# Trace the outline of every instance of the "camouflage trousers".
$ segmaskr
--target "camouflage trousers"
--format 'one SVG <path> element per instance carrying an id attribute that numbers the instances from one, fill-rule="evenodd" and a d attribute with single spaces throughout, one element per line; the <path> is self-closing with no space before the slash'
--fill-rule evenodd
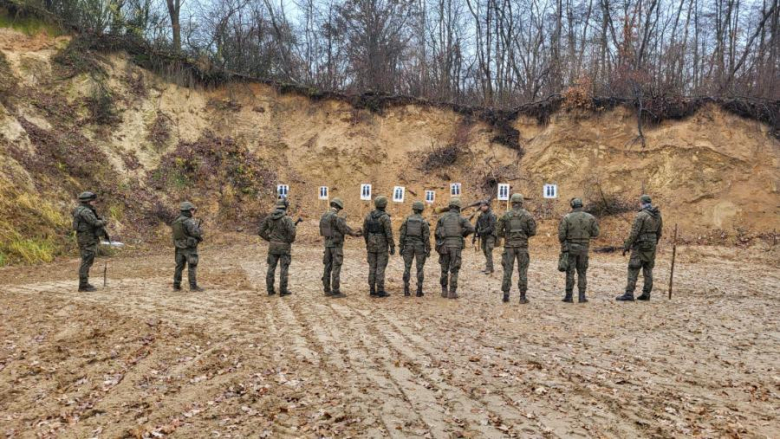
<path id="1" fill-rule="evenodd" d="M 569 265 L 566 274 L 566 292 L 569 293 L 573 291 L 575 280 L 575 270 L 577 275 L 577 282 L 578 292 L 583 294 L 586 292 L 587 284 L 587 273 L 589 258 L 587 249 L 584 251 L 575 252 L 571 251 L 569 253 Z"/>
<path id="2" fill-rule="evenodd" d="M 405 286 L 408 287 L 410 283 L 412 262 L 416 260 L 416 266 L 417 284 L 418 288 L 422 287 L 424 280 L 424 267 L 427 257 L 426 249 L 423 243 L 419 242 L 417 243 L 409 243 L 405 245 L 402 254 L 404 262 L 404 268 L 403 281 Z"/>
<path id="3" fill-rule="evenodd" d="M 176 248 L 175 253 L 175 260 L 176 264 L 173 282 L 174 286 L 181 286 L 183 271 L 186 265 L 188 271 L 188 279 L 190 287 L 195 287 L 197 284 L 196 272 L 199 259 L 197 249 L 190 249 L 192 248 L 184 249 Z"/>
<path id="4" fill-rule="evenodd" d="M 656 253 L 656 249 L 654 245 L 651 250 L 647 250 L 643 251 L 636 247 L 632 248 L 629 260 L 626 293 L 633 294 L 636 288 L 639 273 L 641 268 L 644 280 L 643 290 L 643 294 L 649 295 L 653 287 L 653 271 Z"/>
<path id="5" fill-rule="evenodd" d="M 462 256 L 461 258 L 462 249 L 459 247 L 455 247 L 445 246 L 440 254 L 439 261 L 441 268 L 440 285 L 446 288 L 449 284 L 450 291 L 455 291 L 458 286 L 458 277 L 462 262 Z"/>
<path id="6" fill-rule="evenodd" d="M 389 259 L 389 255 L 387 251 L 381 251 L 379 252 L 367 252 L 367 258 L 369 266 L 368 282 L 370 287 L 374 287 L 375 285 L 377 291 L 384 291 L 385 283 L 385 272 Z"/>
<path id="7" fill-rule="evenodd" d="M 97 252 L 98 244 L 93 242 L 92 244 L 83 245 L 79 245 L 81 261 L 79 268 L 79 287 L 85 287 L 88 283 L 90 269 L 94 263 Z"/>
<path id="8" fill-rule="evenodd" d="M 518 286 L 520 293 L 525 293 L 527 290 L 527 273 L 530 259 L 527 247 L 505 247 L 502 256 L 502 264 L 504 272 L 503 274 L 502 289 L 503 293 L 508 293 L 511 289 L 512 276 L 516 259 L 519 273 Z"/>
<path id="9" fill-rule="evenodd" d="M 495 245 L 495 237 L 491 235 L 486 235 L 488 236 L 481 237 L 481 248 L 486 260 L 486 270 L 491 272 L 494 271 L 493 256 L 493 252 Z"/>
<path id="10" fill-rule="evenodd" d="M 277 253 L 269 251 L 267 258 L 267 266 L 266 282 L 267 292 L 270 293 L 274 292 L 275 276 L 277 265 L 280 265 L 280 292 L 284 293 L 288 292 L 288 277 L 289 267 L 291 263 L 291 255 L 289 252 L 281 253 Z"/>
<path id="11" fill-rule="evenodd" d="M 336 292 L 340 292 L 340 274 L 343 263 L 343 247 L 339 246 L 337 247 L 325 247 L 323 259 L 324 269 L 322 280 L 325 293 Z"/>

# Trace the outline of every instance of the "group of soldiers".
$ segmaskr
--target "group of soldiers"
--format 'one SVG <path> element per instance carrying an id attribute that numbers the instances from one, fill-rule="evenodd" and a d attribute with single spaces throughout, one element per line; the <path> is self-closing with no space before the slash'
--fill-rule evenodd
<path id="1" fill-rule="evenodd" d="M 502 257 L 503 277 L 502 286 L 503 302 L 509 302 L 514 268 L 517 264 L 519 299 L 521 304 L 527 304 L 529 254 L 528 242 L 537 232 L 536 220 L 523 206 L 525 200 L 521 194 L 513 194 L 510 199 L 511 208 L 499 218 L 491 210 L 489 201 L 482 203 L 475 228 L 461 213 L 462 204 L 459 198 L 453 196 L 446 211 L 438 218 L 434 232 L 435 250 L 439 253 L 441 297 L 457 300 L 458 279 L 466 237 L 473 234 L 480 240 L 486 263 L 483 273 L 494 273 L 492 250 L 503 241 L 504 250 Z M 340 275 L 344 259 L 343 247 L 346 237 L 363 237 L 367 251 L 369 296 L 379 298 L 389 297 L 385 287 L 385 271 L 390 257 L 396 253 L 396 247 L 390 215 L 386 211 L 388 199 L 381 195 L 374 200 L 375 209 L 365 216 L 362 227 L 354 231 L 341 213 L 344 209 L 343 200 L 334 197 L 330 202 L 330 209 L 321 216 L 319 231 L 324 240 L 323 271 L 322 281 L 325 296 L 333 298 L 347 297 L 341 289 Z M 649 300 L 653 282 L 652 272 L 658 243 L 662 235 L 662 217 L 648 195 L 641 195 L 639 210 L 628 238 L 624 243 L 623 254 L 630 252 L 626 290 L 616 300 L 633 301 L 640 269 L 644 277 L 643 291 L 637 300 Z M 567 272 L 564 302 L 573 303 L 574 278 L 577 274 L 578 302 L 586 302 L 587 275 L 590 241 L 599 235 L 598 222 L 594 216 L 584 211 L 582 200 L 576 197 L 570 203 L 572 210 L 560 222 L 558 234 L 562 255 L 568 263 L 558 269 Z M 296 238 L 296 223 L 287 215 L 288 203 L 285 198 L 276 202 L 274 211 L 262 220 L 257 234 L 268 243 L 266 285 L 268 295 L 275 295 L 276 267 L 280 266 L 279 296 L 289 296 L 288 280 L 292 246 Z M 426 205 L 417 200 L 412 206 L 412 213 L 402 222 L 398 244 L 404 263 L 404 296 L 411 296 L 411 270 L 414 262 L 416 268 L 416 297 L 424 296 L 424 266 L 431 253 L 430 225 L 422 215 Z M 201 224 L 195 220 L 196 206 L 186 201 L 180 204 L 180 213 L 171 224 L 176 264 L 173 282 L 173 290 L 180 290 L 184 268 L 188 268 L 188 280 L 191 291 L 204 291 L 197 283 L 198 246 L 203 239 Z M 79 270 L 79 291 L 96 291 L 89 283 L 89 270 L 94 261 L 100 239 L 108 236 L 105 230 L 107 221 L 99 216 L 94 207 L 97 196 L 89 191 L 79 195 L 80 205 L 73 211 L 73 227 L 76 232 L 82 260 Z"/>

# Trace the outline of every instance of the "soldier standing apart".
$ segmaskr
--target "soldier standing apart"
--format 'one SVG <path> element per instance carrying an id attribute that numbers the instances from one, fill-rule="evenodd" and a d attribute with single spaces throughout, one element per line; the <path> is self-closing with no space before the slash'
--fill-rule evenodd
<path id="1" fill-rule="evenodd" d="M 599 236 L 599 227 L 596 218 L 592 215 L 583 211 L 583 204 L 581 199 L 575 197 L 571 202 L 572 212 L 566 215 L 559 224 L 558 235 L 562 248 L 562 252 L 568 252 L 569 265 L 566 272 L 565 297 L 562 302 L 573 303 L 574 274 L 576 269 L 578 279 L 577 283 L 579 295 L 578 299 L 579 303 L 587 303 L 586 294 L 589 244 L 590 240 Z"/>
<path id="2" fill-rule="evenodd" d="M 389 259 L 388 255 L 395 255 L 395 246 L 390 215 L 385 212 L 388 201 L 386 197 L 380 196 L 374 200 L 375 209 L 366 216 L 363 223 L 364 237 L 366 245 L 369 268 L 368 280 L 371 297 L 384 298 L 390 296 L 385 290 L 385 270 Z"/>
<path id="3" fill-rule="evenodd" d="M 292 294 L 288 289 L 288 272 L 291 261 L 291 245 L 295 242 L 296 232 L 296 226 L 292 219 L 285 214 L 289 204 L 285 199 L 281 199 L 276 203 L 274 211 L 263 219 L 259 229 L 259 234 L 262 239 L 268 242 L 267 271 L 266 280 L 267 292 L 269 296 L 276 294 L 274 288 L 276 267 L 280 262 L 280 298 Z"/>
<path id="4" fill-rule="evenodd" d="M 97 198 L 96 194 L 89 192 L 83 192 L 78 196 L 79 204 L 73 211 L 73 222 L 72 226 L 77 235 L 77 242 L 79 247 L 81 259 L 81 263 L 79 267 L 79 292 L 92 292 L 97 289 L 89 283 L 89 271 L 95 259 L 100 238 L 105 237 L 108 241 L 109 237 L 105 229 L 108 221 L 99 217 L 94 206 L 96 202 Z"/>
<path id="5" fill-rule="evenodd" d="M 324 269 L 324 273 L 322 278 L 325 296 L 327 297 L 340 298 L 347 297 L 340 290 L 340 274 L 343 261 L 343 248 L 345 235 L 356 237 L 361 235 L 361 231 L 354 232 L 346 223 L 345 219 L 337 215 L 344 207 L 343 201 L 338 198 L 333 198 L 330 203 L 331 208 L 321 217 L 320 224 L 320 234 L 324 239 L 324 255 L 323 259 Z M 331 291 L 331 279 L 333 288 Z"/>
<path id="6" fill-rule="evenodd" d="M 630 257 L 628 267 L 628 280 L 624 295 L 616 297 L 617 301 L 633 301 L 640 268 L 642 269 L 644 281 L 643 292 L 637 299 L 646 301 L 650 299 L 653 283 L 653 276 L 652 272 L 655 261 L 657 244 L 662 236 L 662 219 L 660 211 L 651 204 L 651 197 L 643 194 L 640 198 L 641 208 L 634 221 L 630 235 L 624 244 L 623 255 L 630 250 Z"/>
<path id="7" fill-rule="evenodd" d="M 483 272 L 488 275 L 494 273 L 493 258 L 493 250 L 495 246 L 497 217 L 492 210 L 489 202 L 483 202 L 480 207 L 481 212 L 477 220 L 475 237 L 478 236 L 481 242 L 481 248 L 485 257 L 486 265 Z"/>
<path id="8" fill-rule="evenodd" d="M 497 236 L 505 240 L 502 264 L 504 272 L 502 285 L 503 297 L 503 302 L 508 302 L 515 260 L 517 260 L 519 275 L 518 286 L 520 294 L 520 303 L 525 305 L 529 302 L 526 296 L 527 290 L 527 272 L 529 264 L 528 239 L 536 234 L 536 222 L 528 211 L 523 208 L 524 197 L 516 193 L 511 196 L 510 200 L 512 208 L 500 218 L 497 228 Z"/>
<path id="9" fill-rule="evenodd" d="M 201 292 L 205 290 L 197 285 L 196 272 L 199 259 L 197 249 L 198 245 L 203 239 L 203 235 L 199 224 L 195 221 L 193 217 L 197 209 L 192 203 L 186 201 L 180 204 L 180 214 L 172 223 L 173 240 L 175 248 L 175 260 L 176 264 L 173 285 L 173 289 L 177 291 L 181 289 L 182 274 L 186 264 L 188 271 L 188 279 L 190 287 L 190 291 Z"/>
<path id="10" fill-rule="evenodd" d="M 430 227 L 428 222 L 423 218 L 422 213 L 424 209 L 424 203 L 420 201 L 415 201 L 412 206 L 413 214 L 406 217 L 400 228 L 400 241 L 399 239 L 400 252 L 404 260 L 404 272 L 403 276 L 404 286 L 404 296 L 410 296 L 410 282 L 412 262 L 416 259 L 417 286 L 416 297 L 423 297 L 424 267 L 426 260 L 430 255 Z"/>
<path id="11" fill-rule="evenodd" d="M 437 240 L 437 250 L 440 254 L 439 262 L 441 267 L 441 275 L 440 280 L 442 298 L 457 299 L 458 276 L 462 261 L 461 256 L 465 237 L 476 231 L 469 221 L 460 215 L 461 203 L 459 198 L 453 197 L 449 203 L 449 211 L 439 218 L 435 232 Z"/>

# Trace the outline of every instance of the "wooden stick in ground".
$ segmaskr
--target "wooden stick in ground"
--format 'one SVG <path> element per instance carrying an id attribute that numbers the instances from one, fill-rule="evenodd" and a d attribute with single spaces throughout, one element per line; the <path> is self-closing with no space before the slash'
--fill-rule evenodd
<path id="1" fill-rule="evenodd" d="M 104 268 L 103 277 L 104 279 L 103 288 L 106 288 L 107 284 L 107 259 L 104 263 Z"/>
<path id="2" fill-rule="evenodd" d="M 677 232 L 678 228 L 676 223 L 675 226 L 673 240 L 673 245 L 672 249 L 673 251 L 672 255 L 670 275 L 669 284 L 669 299 L 673 298 L 672 297 L 673 289 L 673 284 L 674 270 L 676 254 L 676 246 Z"/>

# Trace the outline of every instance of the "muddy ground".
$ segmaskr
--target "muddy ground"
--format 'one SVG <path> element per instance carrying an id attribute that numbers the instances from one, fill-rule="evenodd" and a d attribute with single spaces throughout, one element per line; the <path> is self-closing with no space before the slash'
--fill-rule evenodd
<path id="1" fill-rule="evenodd" d="M 366 258 L 358 247 L 348 248 L 343 274 L 346 299 L 323 299 L 319 246 L 300 246 L 295 249 L 291 280 L 292 297 L 266 297 L 264 249 L 258 246 L 210 247 L 201 251 L 201 283 L 209 290 L 203 293 L 170 292 L 172 254 L 115 258 L 109 264 L 109 288 L 93 293 L 75 293 L 76 259 L 31 269 L 22 267 L 0 270 L 0 434 L 6 437 L 176 437 L 181 438 L 310 437 L 780 437 L 780 330 L 778 326 L 780 270 L 765 253 L 757 260 L 736 249 L 680 249 L 673 300 L 665 298 L 670 254 L 665 250 L 658 261 L 656 288 L 651 303 L 614 303 L 625 282 L 625 260 L 618 255 L 596 255 L 591 259 L 589 304 L 562 304 L 563 278 L 555 271 L 556 255 L 550 251 L 536 250 L 530 270 L 530 305 L 520 307 L 514 290 L 511 304 L 500 304 L 500 272 L 488 277 L 479 273 L 481 258 L 468 249 L 461 277 L 461 300 L 451 301 L 437 297 L 438 263 L 428 263 L 425 298 L 404 298 L 401 293 L 401 258 L 392 258 L 388 271 L 390 299 L 370 300 L 365 291 Z"/>

